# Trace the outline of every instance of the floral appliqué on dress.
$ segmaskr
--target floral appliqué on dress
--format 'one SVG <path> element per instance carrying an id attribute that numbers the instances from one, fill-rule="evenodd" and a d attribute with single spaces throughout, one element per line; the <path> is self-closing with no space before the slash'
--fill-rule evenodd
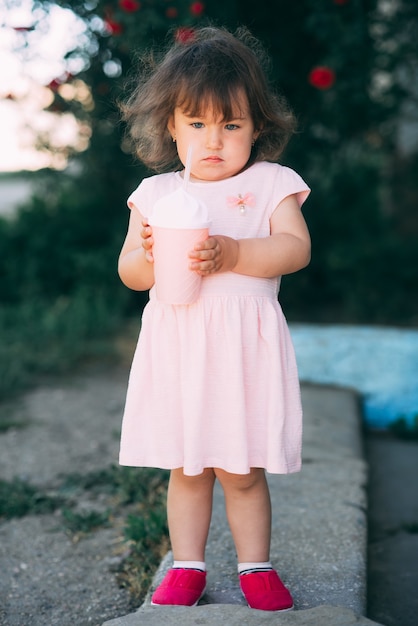
<path id="1" fill-rule="evenodd" d="M 247 207 L 255 207 L 255 197 L 253 193 L 249 192 L 244 195 L 240 194 L 237 196 L 227 196 L 227 204 L 229 208 L 239 207 L 240 213 L 241 215 L 245 215 Z"/>

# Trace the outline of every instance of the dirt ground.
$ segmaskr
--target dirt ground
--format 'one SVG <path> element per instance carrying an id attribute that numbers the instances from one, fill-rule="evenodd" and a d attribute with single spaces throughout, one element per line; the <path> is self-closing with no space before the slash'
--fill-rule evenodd
<path id="1" fill-rule="evenodd" d="M 0 522 L 0 625 L 5 626 L 99 626 L 105 621 L 132 611 L 128 592 L 117 585 L 116 569 L 128 551 L 123 536 L 123 516 L 113 519 L 111 527 L 99 529 L 80 537 L 71 535 L 62 523 L 62 512 L 58 510 L 54 514 L 31 515 Z M 129 367 L 119 366 L 109 370 L 92 368 L 25 393 L 15 401 L 0 405 L 3 415 L 26 426 L 10 429 L 0 436 L 0 476 L 2 480 L 22 479 L 53 493 L 66 475 L 77 473 L 85 474 L 117 464 L 120 427 Z M 87 495 L 78 493 L 77 510 L 85 511 L 109 509 L 112 504 L 108 497 Z"/>

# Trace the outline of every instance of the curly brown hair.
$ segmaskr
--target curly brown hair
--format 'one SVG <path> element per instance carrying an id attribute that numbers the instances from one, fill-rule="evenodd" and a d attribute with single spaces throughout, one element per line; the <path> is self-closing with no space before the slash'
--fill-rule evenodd
<path id="1" fill-rule="evenodd" d="M 147 167 L 157 172 L 174 171 L 182 167 L 175 146 L 166 125 L 177 106 L 193 116 L 202 114 L 202 108 L 209 103 L 224 120 L 232 119 L 239 93 L 245 93 L 255 129 L 260 132 L 252 151 L 249 163 L 265 160 L 274 162 L 278 160 L 295 128 L 295 120 L 284 98 L 278 95 L 269 84 L 267 78 L 267 67 L 268 59 L 258 40 L 245 28 L 240 28 L 233 34 L 223 28 L 213 27 L 203 27 L 194 31 L 192 37 L 186 42 L 176 41 L 158 60 L 152 51 L 141 59 L 139 74 L 135 79 L 135 87 L 130 97 L 120 106 L 130 139 L 132 150 Z"/>

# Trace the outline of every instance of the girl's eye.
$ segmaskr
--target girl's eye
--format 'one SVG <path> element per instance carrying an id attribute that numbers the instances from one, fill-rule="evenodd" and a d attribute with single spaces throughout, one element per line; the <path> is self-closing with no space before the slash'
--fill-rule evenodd
<path id="1" fill-rule="evenodd" d="M 193 127 L 197 129 L 203 128 L 204 124 L 201 122 L 194 122 L 190 125 Z"/>
<path id="2" fill-rule="evenodd" d="M 236 124 L 230 123 L 228 124 L 225 125 L 226 130 L 234 130 L 239 128 L 240 127 Z"/>

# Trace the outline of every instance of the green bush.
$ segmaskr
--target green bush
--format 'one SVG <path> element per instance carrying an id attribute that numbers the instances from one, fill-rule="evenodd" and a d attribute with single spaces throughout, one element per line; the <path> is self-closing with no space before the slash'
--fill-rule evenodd
<path id="1" fill-rule="evenodd" d="M 76 182 L 57 173 L 46 178 L 43 198 L 38 194 L 10 220 L 0 220 L 0 272 L 1 292 L 0 315 L 0 397 L 31 383 L 40 374 L 62 373 L 68 370 L 84 357 L 94 355 L 102 357 L 112 350 L 111 339 L 121 328 L 127 314 L 134 308 L 141 308 L 141 297 L 136 299 L 122 284 L 117 274 L 117 259 L 126 226 L 127 210 L 122 203 L 112 211 L 102 197 L 97 197 L 89 191 L 76 195 Z"/>
<path id="2" fill-rule="evenodd" d="M 289 318 L 304 321 L 316 321 L 328 323 L 364 323 L 368 324 L 413 325 L 418 321 L 418 292 L 415 286 L 418 261 L 418 247 L 416 243 L 416 224 L 412 222 L 409 232 L 405 232 L 406 215 L 412 216 L 412 205 L 404 208 L 404 215 L 390 209 L 393 201 L 392 192 L 382 178 L 384 167 L 381 154 L 364 148 L 360 151 L 351 150 L 344 146 L 337 150 L 329 163 L 319 156 L 307 169 L 306 177 L 312 186 L 312 197 L 308 200 L 305 213 L 312 237 L 312 258 L 310 266 L 301 272 L 283 279 L 281 300 Z M 321 175 L 322 167 L 327 176 Z M 399 210 L 403 202 L 400 198 Z"/>
<path id="3" fill-rule="evenodd" d="M 400 416 L 395 420 L 389 424 L 389 431 L 393 433 L 397 437 L 401 439 L 413 441 L 418 441 L 418 413 L 413 416 L 412 421 L 408 421 L 405 416 Z"/>
<path id="4" fill-rule="evenodd" d="M 82 290 L 72 295 L 60 296 L 50 300 L 27 300 L 18 305 L 0 306 L 0 331 L 2 338 L 0 349 L 0 397 L 31 384 L 38 377 L 43 374 L 61 374 L 74 368 L 75 364 L 84 358 L 94 356 L 102 358 L 111 356 L 112 344 L 109 340 L 117 331 L 120 312 L 115 308 L 114 301 L 109 303 L 107 295 L 98 292 L 91 294 L 86 290 Z"/>

